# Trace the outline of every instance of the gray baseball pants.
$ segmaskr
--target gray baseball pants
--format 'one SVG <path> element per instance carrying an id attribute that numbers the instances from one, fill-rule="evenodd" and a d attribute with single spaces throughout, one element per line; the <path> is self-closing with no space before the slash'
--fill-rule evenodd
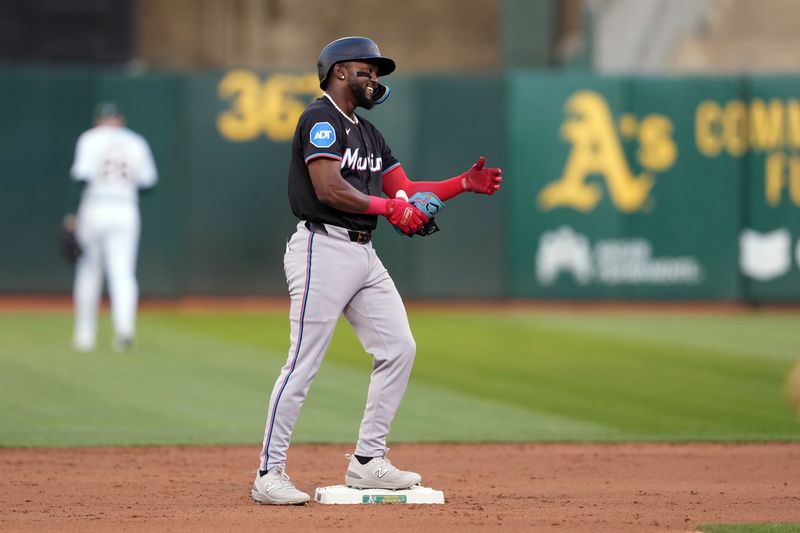
<path id="1" fill-rule="evenodd" d="M 287 360 L 276 381 L 269 402 L 264 439 L 260 457 L 260 470 L 267 470 L 275 466 L 284 465 L 294 426 L 311 384 L 330 344 L 339 316 L 343 314 L 351 325 L 367 353 L 373 356 L 373 364 L 366 404 L 355 451 L 357 455 L 372 457 L 385 455 L 388 432 L 408 383 L 416 348 L 402 300 L 390 276 L 378 257 L 371 243 L 361 244 L 351 241 L 346 230 L 326 224 L 327 235 L 309 231 L 301 221 L 287 245 L 284 263 L 290 297 L 291 345 Z"/>

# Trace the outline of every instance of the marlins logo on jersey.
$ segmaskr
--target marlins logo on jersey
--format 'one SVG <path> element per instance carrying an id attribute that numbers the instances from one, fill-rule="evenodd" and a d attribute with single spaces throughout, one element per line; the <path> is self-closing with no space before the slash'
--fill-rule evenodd
<path id="1" fill-rule="evenodd" d="M 353 150 L 348 147 L 346 150 L 341 162 L 341 169 L 348 168 L 352 170 L 366 170 L 368 167 L 371 172 L 379 172 L 382 168 L 382 157 L 375 157 L 371 152 L 366 156 L 359 156 L 360 147 Z"/>
<path id="2" fill-rule="evenodd" d="M 336 139 L 336 135 L 335 131 L 329 122 L 318 122 L 310 129 L 310 140 L 311 144 L 319 148 L 328 148 L 333 145 Z"/>

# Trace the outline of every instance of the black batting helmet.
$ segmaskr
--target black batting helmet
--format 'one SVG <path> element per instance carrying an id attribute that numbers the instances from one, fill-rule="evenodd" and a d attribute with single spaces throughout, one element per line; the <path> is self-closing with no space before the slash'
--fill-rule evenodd
<path id="1" fill-rule="evenodd" d="M 325 89 L 330 72 L 335 64 L 347 61 L 363 61 L 373 63 L 377 66 L 379 77 L 388 75 L 394 71 L 396 67 L 395 62 L 391 59 L 381 56 L 379 48 L 374 41 L 365 37 L 351 36 L 338 39 L 330 43 L 322 50 L 317 63 L 318 72 L 320 83 L 320 88 Z"/>

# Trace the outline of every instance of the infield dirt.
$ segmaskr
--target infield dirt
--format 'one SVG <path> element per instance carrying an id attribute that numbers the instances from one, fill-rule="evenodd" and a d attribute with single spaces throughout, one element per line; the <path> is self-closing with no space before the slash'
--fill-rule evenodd
<path id="1" fill-rule="evenodd" d="M 699 523 L 764 522 L 800 522 L 800 444 L 793 443 L 752 444 L 403 444 L 392 447 L 391 458 L 397 466 L 422 473 L 424 485 L 445 491 L 446 505 L 392 505 L 326 506 L 314 503 L 303 506 L 275 507 L 255 504 L 249 496 L 259 446 L 0 449 L 0 530 L 11 531 L 286 531 L 493 531 L 691 531 Z M 313 494 L 315 487 L 343 483 L 348 445 L 294 445 L 290 450 L 287 470 L 299 488 Z"/>

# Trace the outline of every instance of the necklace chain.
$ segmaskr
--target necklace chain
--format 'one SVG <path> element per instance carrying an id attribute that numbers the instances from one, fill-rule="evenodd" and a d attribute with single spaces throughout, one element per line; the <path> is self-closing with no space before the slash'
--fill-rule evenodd
<path id="1" fill-rule="evenodd" d="M 327 97 L 332 104 L 336 109 L 341 114 L 349 121 L 354 125 L 358 124 L 358 119 L 354 113 L 354 118 L 352 118 L 342 111 L 333 99 L 328 93 L 324 93 L 324 96 Z"/>

